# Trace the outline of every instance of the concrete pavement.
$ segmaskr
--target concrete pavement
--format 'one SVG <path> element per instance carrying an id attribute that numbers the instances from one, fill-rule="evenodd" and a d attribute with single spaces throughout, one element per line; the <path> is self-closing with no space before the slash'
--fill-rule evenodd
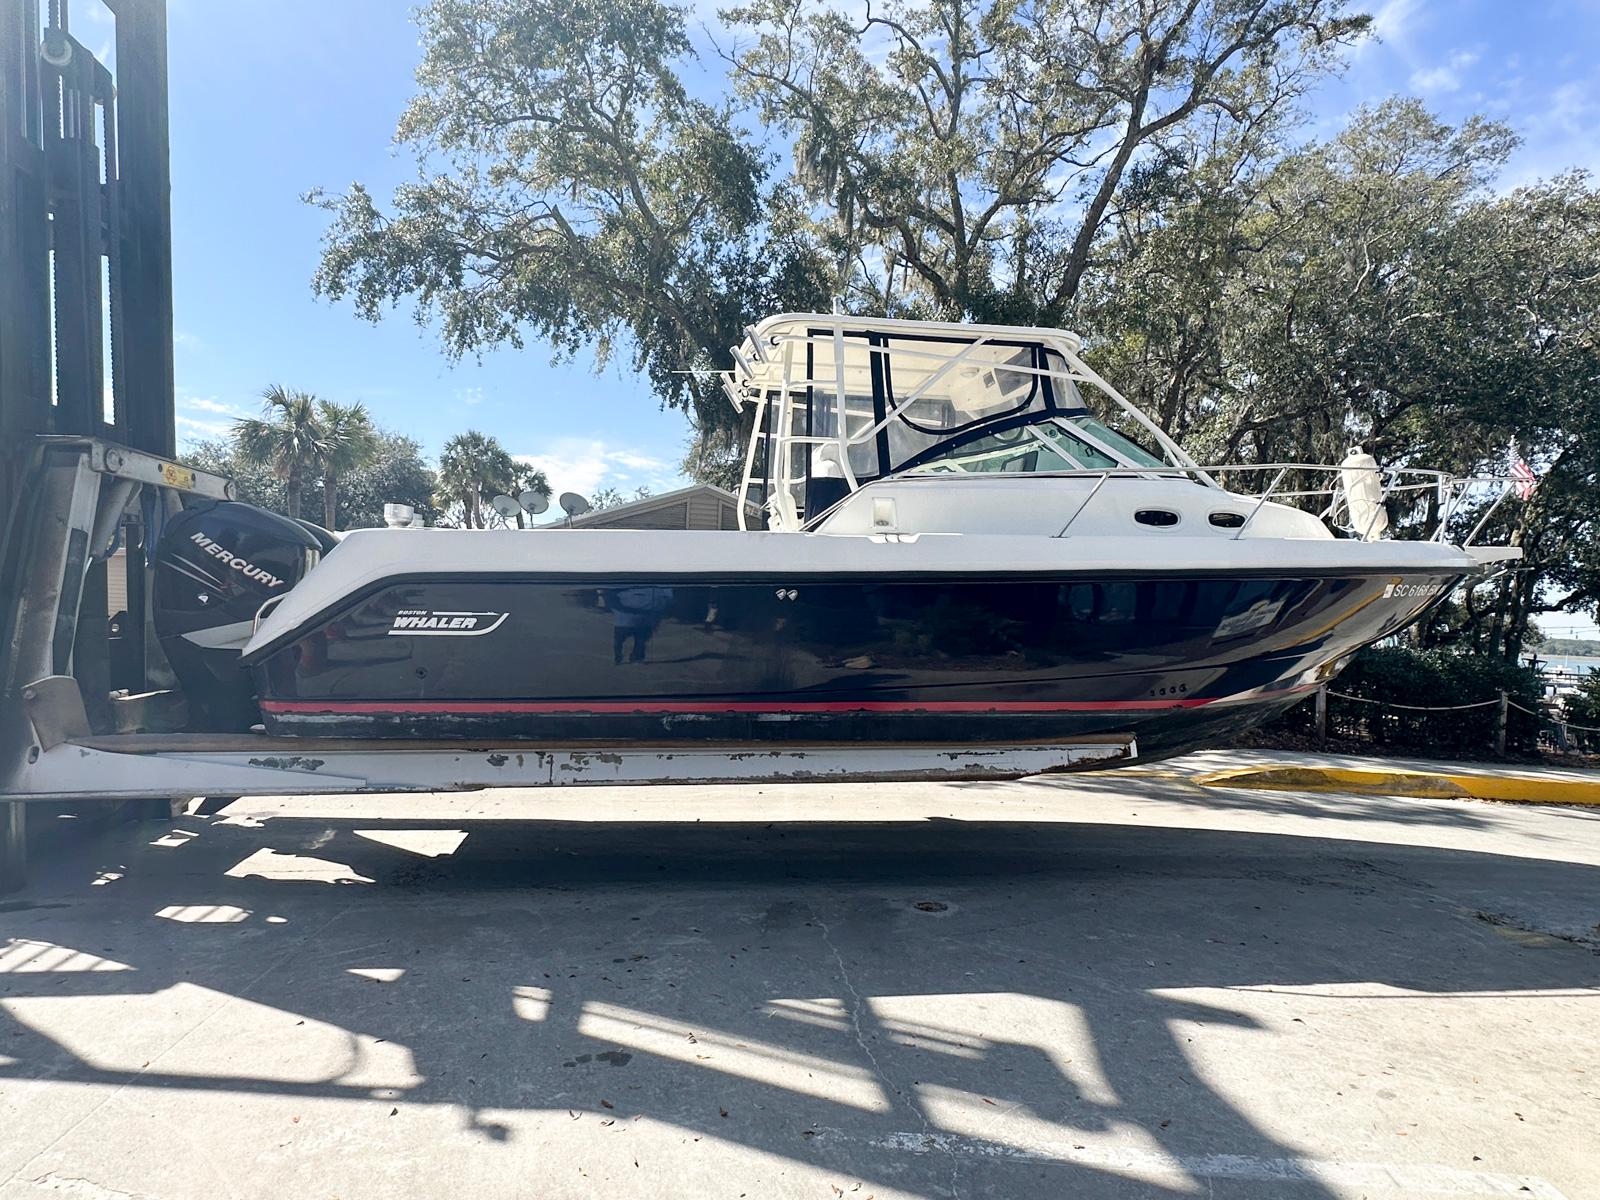
<path id="1" fill-rule="evenodd" d="M 1182 765 L 1014 783 L 687 788 L 245 801 L 173 820 L 105 830 L 0 905 L 0 1197 L 743 1196 L 1316 1197 L 1600 1195 L 1600 811 L 1199 788 Z"/>

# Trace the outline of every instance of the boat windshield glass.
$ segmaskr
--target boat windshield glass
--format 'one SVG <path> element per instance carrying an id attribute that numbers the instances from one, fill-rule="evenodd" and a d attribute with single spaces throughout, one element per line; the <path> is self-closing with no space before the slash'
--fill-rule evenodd
<path id="1" fill-rule="evenodd" d="M 1105 470 L 1128 466 L 1161 468 L 1167 464 L 1089 415 L 1044 418 L 1015 427 L 978 434 L 968 439 L 956 439 L 938 447 L 910 469 L 910 473 L 1037 473 L 1082 470 Z"/>
<path id="2" fill-rule="evenodd" d="M 899 473 L 989 473 L 1161 468 L 1168 464 L 1101 420 L 1085 401 L 1061 354 L 1042 341 L 986 335 L 976 338 L 813 327 L 782 352 L 799 386 L 771 389 L 767 395 L 769 428 L 783 437 L 781 454 L 768 454 L 763 466 L 769 494 L 788 493 L 796 513 L 817 514 L 839 501 L 854 486 Z"/>
<path id="3" fill-rule="evenodd" d="M 808 340 L 806 374 L 810 383 L 802 402 L 790 407 L 791 433 L 800 438 L 834 437 L 844 432 L 851 471 L 860 480 L 891 474 L 953 439 L 998 421 L 1018 421 L 1063 410 L 1062 398 L 1044 378 L 1043 347 L 1034 342 L 993 340 L 979 343 L 938 337 L 849 332 L 836 340 L 827 330 L 813 329 Z"/>

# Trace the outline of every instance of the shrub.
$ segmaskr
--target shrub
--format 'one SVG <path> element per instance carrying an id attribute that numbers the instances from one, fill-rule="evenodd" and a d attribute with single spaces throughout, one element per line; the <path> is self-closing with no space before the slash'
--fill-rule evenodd
<path id="1" fill-rule="evenodd" d="M 1564 703 L 1566 719 L 1575 725 L 1590 727 L 1586 729 L 1568 728 L 1569 745 L 1591 753 L 1600 752 L 1600 734 L 1592 731 L 1600 726 L 1600 674 L 1590 674 L 1579 687 L 1577 694 L 1567 698 Z"/>
<path id="2" fill-rule="evenodd" d="M 1442 650 L 1419 651 L 1408 647 L 1378 647 L 1361 650 L 1329 688 L 1329 733 L 1372 742 L 1389 749 L 1436 754 L 1482 755 L 1493 751 L 1498 710 L 1496 702 L 1502 689 L 1516 705 L 1538 712 L 1543 684 L 1537 671 L 1499 658 Z M 1506 748 L 1510 754 L 1532 754 L 1537 748 L 1540 719 L 1514 707 L 1508 712 Z M 1298 731 L 1308 730 L 1312 721 L 1310 703 L 1285 716 L 1284 724 Z M 1482 703 L 1481 707 L 1444 711 L 1413 711 Z"/>

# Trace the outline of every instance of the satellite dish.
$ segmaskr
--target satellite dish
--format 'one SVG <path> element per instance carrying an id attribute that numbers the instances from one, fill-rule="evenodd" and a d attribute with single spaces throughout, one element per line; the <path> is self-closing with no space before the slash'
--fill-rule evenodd
<path id="1" fill-rule="evenodd" d="M 507 495 L 497 495 L 492 499 L 491 504 L 494 510 L 503 518 L 510 520 L 516 517 L 523 510 L 517 500 Z"/>
<path id="2" fill-rule="evenodd" d="M 592 506 L 588 500 L 578 493 L 566 492 L 559 496 L 559 505 L 567 515 L 570 518 L 589 512 Z"/>
<path id="3" fill-rule="evenodd" d="M 521 508 L 531 515 L 540 515 L 549 508 L 549 499 L 547 495 L 532 490 L 522 492 L 518 498 Z"/>

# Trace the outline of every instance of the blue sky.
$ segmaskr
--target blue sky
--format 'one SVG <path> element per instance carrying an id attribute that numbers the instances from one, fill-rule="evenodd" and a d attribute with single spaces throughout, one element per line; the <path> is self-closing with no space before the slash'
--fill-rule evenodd
<path id="1" fill-rule="evenodd" d="M 431 455 L 449 435 L 473 426 L 498 436 L 514 454 L 537 458 L 558 490 L 675 486 L 686 427 L 619 364 L 596 376 L 590 360 L 554 367 L 543 345 L 453 363 L 405 311 L 374 327 L 309 291 L 325 217 L 298 199 L 308 189 L 363 181 L 382 197 L 410 174 L 410 160 L 390 143 L 395 123 L 411 92 L 419 48 L 407 5 L 394 0 L 170 0 L 170 69 L 177 377 L 180 438 L 190 441 L 223 432 L 235 416 L 254 411 L 262 387 L 279 381 L 343 401 L 364 400 L 381 424 L 414 435 Z M 1371 6 L 1381 38 L 1357 50 L 1343 78 L 1327 82 L 1311 100 L 1317 130 L 1332 132 L 1352 107 L 1400 92 L 1422 96 L 1448 121 L 1479 111 L 1511 122 L 1526 139 L 1507 176 L 1510 185 L 1575 166 L 1600 168 L 1600 0 L 1432 0 L 1389 0 Z M 74 32 L 97 50 L 96 3 L 74 4 Z"/>

